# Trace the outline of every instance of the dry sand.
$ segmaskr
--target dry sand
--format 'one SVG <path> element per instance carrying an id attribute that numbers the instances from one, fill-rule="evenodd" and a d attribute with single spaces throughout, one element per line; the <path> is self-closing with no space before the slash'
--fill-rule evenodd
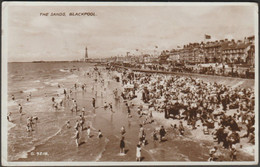
<path id="1" fill-rule="evenodd" d="M 203 127 L 201 122 L 197 121 L 196 125 L 197 129 L 192 130 L 191 126 L 187 125 L 187 121 L 183 121 L 183 124 L 185 128 L 185 137 L 186 137 L 192 140 L 196 140 L 200 142 L 210 142 L 212 143 L 212 147 L 218 145 L 216 144 L 218 143 L 214 142 L 213 135 L 211 135 L 213 131 L 213 129 L 209 129 L 209 135 L 205 135 L 203 132 Z M 220 78 L 218 77 L 214 78 L 214 75 L 212 79 L 212 77 L 198 77 L 204 81 L 209 82 L 215 82 L 229 86 L 232 86 L 233 88 L 242 86 L 248 88 L 253 88 L 254 86 L 254 80 L 242 79 L 237 78 L 233 78 L 230 80 L 225 77 Z M 247 156 L 254 156 L 255 147 L 256 146 L 248 142 L 248 138 L 241 138 L 240 142 L 235 145 L 236 149 L 241 152 Z M 179 119 L 165 119 L 163 111 L 162 113 L 154 111 L 153 113 L 153 117 L 155 121 L 159 124 L 164 126 L 166 128 L 171 128 L 171 124 L 172 125 L 176 124 L 178 127 L 179 123 Z M 141 92 L 137 92 L 137 98 L 133 99 L 132 102 L 136 106 L 141 105 L 139 104 L 146 105 L 142 102 L 141 97 Z M 243 126 L 243 130 L 239 133 L 240 137 L 246 133 L 246 129 L 245 125 L 238 124 L 240 125 L 238 126 Z M 229 115 L 233 115 L 233 113 L 237 110 L 228 110 L 226 114 Z M 226 149 L 222 149 L 223 151 L 227 153 Z M 221 146 L 221 143 L 220 145 L 217 146 Z"/>

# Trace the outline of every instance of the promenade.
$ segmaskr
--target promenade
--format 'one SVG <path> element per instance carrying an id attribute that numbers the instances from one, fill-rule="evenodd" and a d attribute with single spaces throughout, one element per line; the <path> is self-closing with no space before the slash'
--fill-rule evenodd
<path id="1" fill-rule="evenodd" d="M 171 75 L 184 76 L 192 77 L 195 78 L 199 78 L 205 81 L 212 82 L 216 82 L 220 84 L 223 84 L 227 86 L 233 87 L 237 87 L 250 88 L 254 89 L 255 81 L 255 79 L 239 78 L 235 77 L 231 77 L 214 75 L 210 75 L 194 73 L 173 72 L 158 70 L 153 70 L 143 69 L 133 68 L 121 66 L 116 66 L 114 67 L 130 70 L 137 72 L 154 73 Z"/>

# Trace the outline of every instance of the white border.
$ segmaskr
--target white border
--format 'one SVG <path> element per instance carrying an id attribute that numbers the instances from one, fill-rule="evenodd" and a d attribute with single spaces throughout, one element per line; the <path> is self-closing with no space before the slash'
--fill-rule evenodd
<path id="1" fill-rule="evenodd" d="M 7 123 L 6 116 L 7 118 L 7 100 L 2 100 L 2 104 L 1 108 L 2 114 L 2 131 L 1 136 L 2 150 L 2 165 L 5 166 L 56 166 L 76 166 L 89 165 L 93 166 L 106 165 L 113 165 L 117 166 L 128 165 L 256 165 L 259 161 L 258 157 L 259 153 L 258 147 L 259 143 L 258 138 L 259 133 L 258 106 L 258 101 L 259 97 L 258 90 L 259 87 L 258 82 L 258 72 L 259 68 L 258 63 L 258 55 L 259 51 L 258 44 L 258 40 L 259 36 L 258 31 L 258 4 L 253 2 L 239 3 L 230 2 L 224 3 L 195 2 L 189 2 L 185 3 L 179 2 L 3 2 L 2 5 L 2 70 L 2 84 L 1 82 L 2 90 L 1 99 L 7 99 L 7 60 L 8 52 L 7 41 L 8 37 L 7 36 L 8 28 L 7 24 L 8 18 L 8 7 L 11 6 L 84 6 L 138 6 L 220 6 L 250 6 L 254 7 L 255 13 L 255 66 L 255 117 L 256 121 L 255 125 L 256 129 L 255 134 L 256 138 L 255 149 L 255 161 L 233 162 L 181 162 L 177 161 L 149 162 L 134 162 L 130 161 L 120 162 L 7 162 L 7 130 L 6 132 Z"/>

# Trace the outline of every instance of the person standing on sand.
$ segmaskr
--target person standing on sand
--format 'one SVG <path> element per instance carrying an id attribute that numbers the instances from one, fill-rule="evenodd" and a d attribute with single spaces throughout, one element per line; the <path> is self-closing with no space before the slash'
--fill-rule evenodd
<path id="1" fill-rule="evenodd" d="M 153 141 L 156 142 L 154 141 L 158 140 L 157 136 L 157 132 L 156 129 L 155 129 L 152 134 Z"/>
<path id="2" fill-rule="evenodd" d="M 52 102 L 54 103 L 55 102 L 55 98 L 53 96 L 52 98 Z"/>
<path id="3" fill-rule="evenodd" d="M 21 115 L 22 115 L 22 107 L 20 103 L 18 106 L 18 110 Z"/>
<path id="4" fill-rule="evenodd" d="M 184 129 L 182 121 L 180 121 L 179 128 L 180 135 L 182 135 L 183 137 L 184 133 Z"/>
<path id="5" fill-rule="evenodd" d="M 160 137 L 159 141 L 161 142 L 166 133 L 166 132 L 163 126 L 161 126 L 159 133 Z"/>
<path id="6" fill-rule="evenodd" d="M 85 114 L 85 107 L 82 107 L 81 111 L 83 118 Z"/>
<path id="7" fill-rule="evenodd" d="M 128 115 L 128 117 L 133 117 L 131 115 L 131 111 L 129 106 L 127 102 L 126 104 Z"/>
<path id="8" fill-rule="evenodd" d="M 75 129 L 78 130 L 80 126 L 79 121 L 77 119 L 76 122 Z"/>
<path id="9" fill-rule="evenodd" d="M 83 132 L 84 127 L 84 123 L 85 121 L 84 116 L 80 115 L 80 125 Z"/>
<path id="10" fill-rule="evenodd" d="M 67 91 L 66 93 L 66 89 L 64 89 L 64 94 L 66 98 Z"/>
<path id="11" fill-rule="evenodd" d="M 77 114 L 78 108 L 78 106 L 76 100 L 74 100 L 74 105 L 75 111 Z"/>
<path id="12" fill-rule="evenodd" d="M 31 117 L 27 117 L 27 130 L 28 132 L 32 131 L 32 118 Z"/>
<path id="13" fill-rule="evenodd" d="M 79 134 L 79 130 L 77 128 L 76 131 L 74 138 L 77 139 L 75 141 L 78 148 L 79 146 L 79 137 L 80 139 Z"/>
<path id="14" fill-rule="evenodd" d="M 139 140 L 140 144 L 144 143 L 142 144 L 145 145 L 145 134 L 144 129 L 142 124 L 140 124 L 139 136 Z"/>
<path id="15" fill-rule="evenodd" d="M 95 98 L 92 98 L 92 105 L 94 109 L 95 107 Z"/>
<path id="16" fill-rule="evenodd" d="M 141 161 L 141 147 L 138 143 L 136 150 L 136 161 Z"/>
<path id="17" fill-rule="evenodd" d="M 125 149 L 124 151 L 125 147 L 124 137 L 122 137 L 120 141 L 120 154 L 125 154 Z"/>
<path id="18" fill-rule="evenodd" d="M 88 126 L 87 129 L 87 134 L 88 138 L 90 138 L 90 134 L 91 130 L 90 131 L 90 126 Z"/>

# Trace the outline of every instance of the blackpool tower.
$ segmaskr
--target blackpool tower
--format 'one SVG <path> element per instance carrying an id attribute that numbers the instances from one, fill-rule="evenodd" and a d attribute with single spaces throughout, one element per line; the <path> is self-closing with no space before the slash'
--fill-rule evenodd
<path id="1" fill-rule="evenodd" d="M 89 60 L 88 59 L 88 56 L 87 47 L 85 49 L 85 61 Z"/>

